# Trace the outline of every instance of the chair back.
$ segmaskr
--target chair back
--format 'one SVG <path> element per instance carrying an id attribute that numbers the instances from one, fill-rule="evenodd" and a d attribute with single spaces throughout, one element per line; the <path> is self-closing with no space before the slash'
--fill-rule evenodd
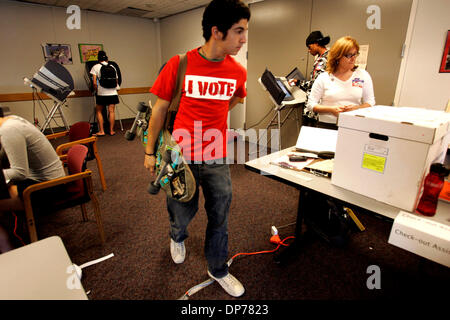
<path id="1" fill-rule="evenodd" d="M 69 140 L 70 142 L 87 138 L 90 136 L 90 124 L 91 123 L 82 121 L 83 122 L 77 122 L 73 124 L 70 128 L 69 133 Z"/>
<path id="2" fill-rule="evenodd" d="M 88 151 L 87 147 L 83 145 L 73 145 L 69 150 L 67 154 L 67 164 L 68 174 L 70 175 L 83 172 L 86 168 L 86 162 L 85 162 Z M 67 191 L 72 194 L 72 198 L 82 196 L 86 193 L 85 186 L 83 180 L 78 180 L 71 183 L 67 187 Z"/>
<path id="3" fill-rule="evenodd" d="M 23 193 L 24 205 L 27 224 L 31 243 L 38 240 L 34 215 L 33 211 L 44 208 L 45 212 L 61 210 L 78 205 L 81 206 L 83 220 L 88 221 L 87 212 L 85 206 L 87 202 L 92 201 L 99 231 L 102 242 L 105 243 L 105 238 L 99 203 L 92 189 L 91 171 L 87 170 L 85 165 L 88 149 L 85 145 L 75 144 L 68 151 L 66 161 L 69 175 L 68 176 L 34 184 L 26 188 Z M 45 200 L 44 205 L 40 208 L 34 206 L 32 196 L 36 196 L 40 200 Z M 47 194 L 43 197 L 41 192 L 47 192 Z"/>

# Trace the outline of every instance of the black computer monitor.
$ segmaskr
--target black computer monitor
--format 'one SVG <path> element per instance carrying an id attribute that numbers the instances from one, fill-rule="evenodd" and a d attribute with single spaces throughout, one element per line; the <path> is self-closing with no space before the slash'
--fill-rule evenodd
<path id="1" fill-rule="evenodd" d="M 277 81 L 277 80 L 270 71 L 266 68 L 264 72 L 261 77 L 261 81 L 266 88 L 273 99 L 279 106 L 281 103 L 286 97 L 288 94 L 290 98 L 291 96 L 289 90 L 283 85 L 281 81 Z"/>
<path id="2" fill-rule="evenodd" d="M 284 84 L 282 80 L 278 78 L 275 78 L 278 85 L 282 90 L 285 94 L 285 98 L 284 96 L 283 101 L 286 100 L 292 100 L 293 98 L 289 90 Z"/>
<path id="3" fill-rule="evenodd" d="M 286 79 L 290 80 L 291 79 L 296 79 L 301 81 L 306 79 L 300 70 L 296 67 L 286 76 Z"/>

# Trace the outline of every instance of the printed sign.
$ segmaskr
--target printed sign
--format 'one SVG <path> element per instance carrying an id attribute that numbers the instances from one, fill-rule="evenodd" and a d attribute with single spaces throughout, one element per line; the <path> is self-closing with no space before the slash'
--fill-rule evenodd
<path id="1" fill-rule="evenodd" d="M 400 211 L 394 221 L 388 241 L 391 244 L 414 253 L 441 264 L 450 267 L 450 226 L 413 214 L 402 211 Z"/>
<path id="2" fill-rule="evenodd" d="M 101 44 L 79 44 L 79 50 L 81 63 L 84 63 L 88 61 L 97 61 L 98 57 L 98 52 L 103 49 L 103 45 Z"/>
<path id="3" fill-rule="evenodd" d="M 186 75 L 185 80 L 185 86 L 186 96 L 189 97 L 202 99 L 223 100 L 230 100 L 232 97 L 236 89 L 236 79 L 231 79 L 219 78 L 202 76 Z"/>
<path id="4" fill-rule="evenodd" d="M 386 162 L 386 157 L 379 156 L 367 153 L 364 153 L 363 156 L 362 167 L 366 169 L 372 170 L 380 173 L 384 173 L 385 166 Z"/>

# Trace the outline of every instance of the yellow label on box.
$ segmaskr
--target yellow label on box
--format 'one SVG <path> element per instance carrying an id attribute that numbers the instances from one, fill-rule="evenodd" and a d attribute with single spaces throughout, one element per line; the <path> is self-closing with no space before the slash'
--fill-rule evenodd
<path id="1" fill-rule="evenodd" d="M 385 167 L 386 159 L 385 157 L 377 156 L 372 154 L 364 153 L 363 158 L 362 167 L 371 170 L 381 173 L 383 173 Z"/>

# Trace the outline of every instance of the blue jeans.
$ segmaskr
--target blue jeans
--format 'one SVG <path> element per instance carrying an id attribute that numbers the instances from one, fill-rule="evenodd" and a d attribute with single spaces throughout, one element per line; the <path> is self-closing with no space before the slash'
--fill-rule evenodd
<path id="1" fill-rule="evenodd" d="M 188 236 L 187 227 L 190 222 L 198 210 L 199 190 L 199 186 L 201 186 L 205 199 L 205 208 L 208 219 L 204 249 L 209 271 L 214 277 L 220 278 L 228 274 L 228 267 L 227 263 L 228 253 L 228 218 L 229 210 L 232 198 L 232 188 L 229 167 L 227 164 L 210 164 L 203 163 L 199 164 L 189 164 L 190 168 L 196 180 L 197 189 L 193 198 L 189 202 L 183 203 L 167 197 L 167 205 L 171 227 L 170 236 L 176 242 L 183 242 Z"/>

